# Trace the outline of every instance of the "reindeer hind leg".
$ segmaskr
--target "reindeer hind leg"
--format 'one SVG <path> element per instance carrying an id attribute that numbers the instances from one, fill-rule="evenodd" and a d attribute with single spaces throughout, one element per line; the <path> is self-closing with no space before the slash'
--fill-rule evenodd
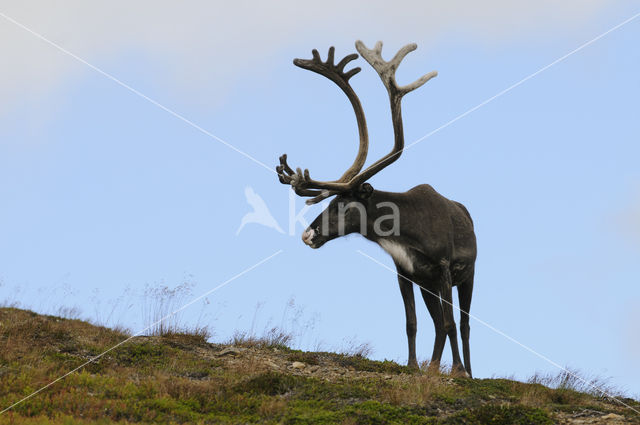
<path id="1" fill-rule="evenodd" d="M 434 324 L 435 332 L 434 346 L 430 364 L 430 368 L 434 369 L 438 371 L 442 355 L 446 341 L 446 333 L 445 331 L 442 307 L 438 293 L 426 289 L 428 286 L 421 284 L 421 293 Z"/>
<path id="2" fill-rule="evenodd" d="M 459 352 L 456 325 L 453 312 L 452 291 L 452 280 L 449 262 L 443 260 L 441 263 L 441 291 L 442 307 L 445 331 L 449 338 L 452 354 L 452 358 L 453 362 L 452 367 L 452 372 L 460 372 L 466 374 Z"/>
<path id="3" fill-rule="evenodd" d="M 464 361 L 465 369 L 471 378 L 472 374 L 470 360 L 470 352 L 469 339 L 470 335 L 469 316 L 468 314 L 470 309 L 472 296 L 474 275 L 472 269 L 470 276 L 458 285 L 458 295 L 460 310 L 460 331 L 461 335 Z"/>

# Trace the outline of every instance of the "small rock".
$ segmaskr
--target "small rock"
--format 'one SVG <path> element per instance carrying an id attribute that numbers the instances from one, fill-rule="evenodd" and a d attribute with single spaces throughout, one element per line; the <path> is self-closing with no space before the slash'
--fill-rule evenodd
<path id="1" fill-rule="evenodd" d="M 393 378 L 392 377 L 391 375 L 385 375 L 384 378 L 385 380 L 389 380 Z"/>
<path id="2" fill-rule="evenodd" d="M 623 416 L 617 414 L 611 413 L 605 415 L 600 417 L 600 419 L 611 420 L 620 420 L 624 418 Z"/>
<path id="3" fill-rule="evenodd" d="M 216 355 L 220 357 L 229 355 L 234 356 L 241 354 L 241 350 L 239 348 L 233 347 L 227 347 L 221 351 L 216 354 Z"/>
<path id="4" fill-rule="evenodd" d="M 306 367 L 306 364 L 298 361 L 294 361 L 291 366 L 295 369 L 302 369 Z"/>
<path id="5" fill-rule="evenodd" d="M 267 366 L 271 367 L 273 369 L 279 369 L 280 367 L 275 363 L 271 361 L 268 360 L 265 362 Z"/>

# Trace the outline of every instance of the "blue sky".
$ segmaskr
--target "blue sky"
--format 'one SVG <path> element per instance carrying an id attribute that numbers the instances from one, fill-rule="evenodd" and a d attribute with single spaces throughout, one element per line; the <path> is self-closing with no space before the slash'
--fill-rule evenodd
<path id="1" fill-rule="evenodd" d="M 313 251 L 300 242 L 301 224 L 289 235 L 289 192 L 269 171 L 11 23 L 0 17 L 1 46 L 7 59 L 0 91 L 0 298 L 45 312 L 77 306 L 85 317 L 109 318 L 137 330 L 144 325 L 144 287 L 191 283 L 194 298 L 281 249 L 283 253 L 207 297 L 184 313 L 184 322 L 210 324 L 220 340 L 236 331 L 281 324 L 305 334 L 297 342 L 304 348 L 338 349 L 353 340 L 371 343 L 375 357 L 407 361 L 403 306 L 394 275 L 356 252 L 360 250 L 390 266 L 392 262 L 381 249 L 359 237 L 346 237 Z M 479 249 L 472 314 L 559 364 L 606 377 L 633 394 L 640 394 L 640 331 L 638 262 L 640 258 L 640 119 L 640 57 L 640 17 L 407 150 L 398 162 L 370 180 L 374 188 L 401 192 L 424 182 L 467 206 L 475 220 Z M 358 146 L 355 119 L 343 94 L 325 79 L 292 66 L 290 59 L 335 45 L 340 56 L 353 52 L 355 36 L 371 47 L 378 38 L 386 41 L 384 53 L 388 59 L 404 43 L 417 42 L 420 48 L 406 58 L 397 74 L 402 84 L 436 68 L 440 75 L 403 101 L 406 142 L 418 139 L 640 11 L 634 3 L 593 1 L 554 6 L 552 2 L 523 3 L 519 9 L 499 1 L 457 9 L 438 3 L 418 7 L 404 26 L 401 14 L 377 3 L 359 15 L 356 5 L 331 28 L 315 23 L 333 15 L 331 10 L 286 6 L 286 10 L 219 10 L 197 2 L 184 9 L 126 10 L 113 5 L 90 10 L 71 2 L 44 20 L 34 7 L 10 4 L 1 12 L 46 37 L 271 167 L 282 153 L 320 179 L 337 178 L 351 162 Z M 479 323 L 471 321 L 472 364 L 476 377 L 509 376 L 524 378 L 538 371 L 555 371 L 553 366 Z M 363 71 L 351 80 L 368 116 L 371 162 L 388 151 L 393 138 L 385 90 L 374 71 L 360 58 Z M 246 186 L 259 193 L 286 234 L 250 223 L 236 236 L 241 218 L 252 209 L 245 200 Z M 418 297 L 418 357 L 429 359 L 434 330 L 426 310 Z M 292 298 L 303 311 L 295 325 L 296 307 L 286 307 Z M 310 222 L 320 210 L 318 205 L 305 215 Z M 296 198 L 296 213 L 304 203 Z"/>

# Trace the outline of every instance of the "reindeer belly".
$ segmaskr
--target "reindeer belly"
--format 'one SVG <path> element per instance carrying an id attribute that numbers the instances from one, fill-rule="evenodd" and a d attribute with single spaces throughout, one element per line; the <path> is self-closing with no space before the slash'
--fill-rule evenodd
<path id="1" fill-rule="evenodd" d="M 422 285 L 427 285 L 431 282 L 440 282 L 442 275 L 442 263 L 431 261 L 421 253 L 410 247 L 388 239 L 380 239 L 377 242 L 393 259 L 396 264 L 402 269 L 403 276 Z M 466 276 L 469 270 L 473 269 L 472 265 L 458 263 L 454 263 L 450 269 L 453 277 L 453 287 L 458 284 L 461 276 Z M 436 287 L 428 287 L 425 289 L 434 290 L 440 290 Z"/>
<path id="2" fill-rule="evenodd" d="M 387 252 L 402 269 L 409 273 L 413 273 L 415 268 L 414 266 L 415 258 L 408 247 L 406 247 L 399 243 L 386 239 L 381 239 L 377 241 L 380 246 Z"/>

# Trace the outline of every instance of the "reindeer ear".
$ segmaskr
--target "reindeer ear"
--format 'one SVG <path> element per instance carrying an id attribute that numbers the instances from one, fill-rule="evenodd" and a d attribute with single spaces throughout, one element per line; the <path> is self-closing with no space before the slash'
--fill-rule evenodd
<path id="1" fill-rule="evenodd" d="M 354 192 L 355 197 L 361 200 L 363 200 L 368 199 L 371 195 L 374 189 L 373 188 L 370 183 L 362 183 Z"/>

